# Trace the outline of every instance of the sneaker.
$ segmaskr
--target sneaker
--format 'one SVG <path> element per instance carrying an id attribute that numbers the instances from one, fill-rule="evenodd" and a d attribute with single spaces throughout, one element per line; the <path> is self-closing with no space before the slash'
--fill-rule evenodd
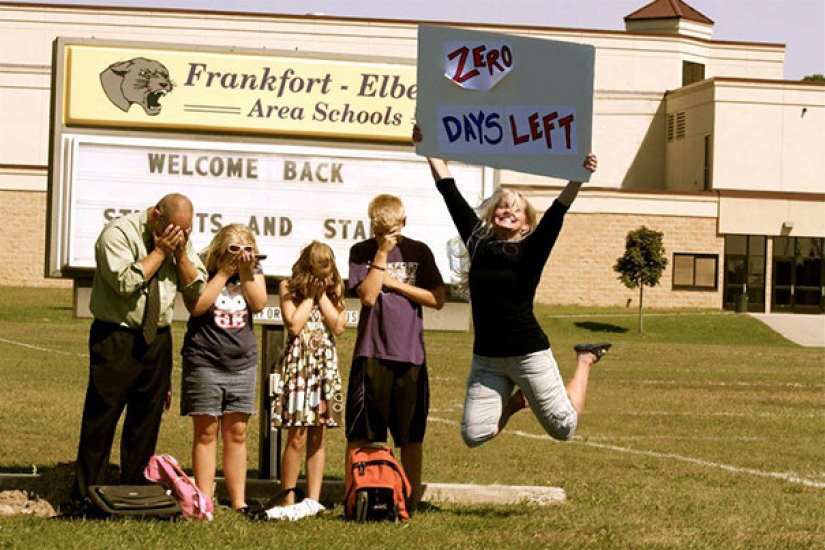
<path id="1" fill-rule="evenodd" d="M 613 345 L 609 343 L 582 343 L 574 346 L 574 350 L 578 353 L 587 352 L 591 353 L 596 356 L 597 361 L 603 357 Z"/>
<path id="2" fill-rule="evenodd" d="M 304 517 L 310 517 L 315 516 L 326 509 L 323 505 L 319 503 L 319 502 L 309 498 L 307 498 L 300 504 L 305 504 L 308 512 Z"/>
<path id="3" fill-rule="evenodd" d="M 280 520 L 285 518 L 285 510 L 291 506 L 276 506 L 271 508 L 267 509 L 260 513 L 259 519 L 266 521 L 267 520 Z"/>
<path id="4" fill-rule="evenodd" d="M 299 503 L 287 506 L 279 506 L 268 509 L 265 513 L 268 520 L 295 521 L 308 517 L 311 517 L 326 509 L 323 505 L 313 499 L 307 498 Z"/>

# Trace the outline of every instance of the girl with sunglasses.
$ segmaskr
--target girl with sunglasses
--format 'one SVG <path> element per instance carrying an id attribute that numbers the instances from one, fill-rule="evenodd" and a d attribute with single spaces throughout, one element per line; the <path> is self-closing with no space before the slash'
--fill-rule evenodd
<path id="1" fill-rule="evenodd" d="M 246 438 L 248 419 L 254 411 L 255 388 L 258 359 L 257 343 L 253 326 L 253 315 L 266 307 L 267 295 L 263 271 L 256 257 L 258 251 L 253 232 L 243 224 L 231 224 L 221 228 L 201 256 L 210 278 L 203 293 L 196 301 L 184 300 L 190 315 L 182 351 L 182 383 L 181 414 L 192 417 L 194 431 L 193 454 L 193 469 L 197 485 L 208 497 L 212 498 L 216 464 L 217 439 L 219 430 L 223 440 L 223 468 L 232 508 L 242 512 L 248 512 L 245 495 L 247 457 Z"/>
<path id="2" fill-rule="evenodd" d="M 335 340 L 344 331 L 346 320 L 343 282 L 336 266 L 333 251 L 328 245 L 314 241 L 303 249 L 292 269 L 292 277 L 281 282 L 279 290 L 283 317 L 288 333 L 288 340 L 281 363 L 275 371 L 273 418 L 273 426 L 288 429 L 287 442 L 283 454 L 281 485 L 286 496 L 285 505 L 268 509 L 260 519 L 293 521 L 312 516 L 325 509 L 319 502 L 325 464 L 324 444 L 326 429 L 341 426 L 343 413 L 343 396 Z M 306 454 L 307 498 L 295 504 L 295 488 L 298 481 L 304 449 Z"/>

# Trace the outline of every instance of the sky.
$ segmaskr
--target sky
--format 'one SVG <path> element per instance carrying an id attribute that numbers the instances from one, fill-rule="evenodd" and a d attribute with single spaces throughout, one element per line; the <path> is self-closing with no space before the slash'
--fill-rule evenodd
<path id="1" fill-rule="evenodd" d="M 18 0 L 4 3 L 38 3 L 190 9 L 194 7 L 203 10 L 301 15 L 309 13 L 348 17 L 472 23 L 486 23 L 610 30 L 624 30 L 624 17 L 647 4 L 649 0 L 299 0 L 198 0 L 98 0 Z M 798 80 L 809 74 L 825 74 L 825 0 L 686 0 L 689 5 L 714 21 L 713 38 L 717 40 L 773 43 L 786 44 L 784 78 L 790 80 Z"/>

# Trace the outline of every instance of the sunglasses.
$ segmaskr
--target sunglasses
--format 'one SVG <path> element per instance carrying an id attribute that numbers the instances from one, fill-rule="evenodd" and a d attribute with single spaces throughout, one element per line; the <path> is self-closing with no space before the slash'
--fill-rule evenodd
<path id="1" fill-rule="evenodd" d="M 227 251 L 231 253 L 236 254 L 241 252 L 245 252 L 254 253 L 255 249 L 254 245 L 244 245 L 232 243 L 227 246 Z"/>

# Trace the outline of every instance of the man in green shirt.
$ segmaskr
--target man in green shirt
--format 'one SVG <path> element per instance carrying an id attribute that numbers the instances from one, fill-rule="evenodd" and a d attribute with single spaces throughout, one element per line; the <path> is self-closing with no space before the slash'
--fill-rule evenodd
<path id="1" fill-rule="evenodd" d="M 145 211 L 127 215 L 112 221 L 102 231 L 95 245 L 96 268 L 90 305 L 94 319 L 90 331 L 90 376 L 85 400 L 72 499 L 81 510 L 86 507 L 88 486 L 106 484 L 106 475 L 116 427 L 124 408 L 126 412 L 121 441 L 121 484 L 142 484 L 142 471 L 155 450 L 163 411 L 168 408 L 171 395 L 172 341 L 169 327 L 173 318 L 175 297 L 178 290 L 194 300 L 203 292 L 208 274 L 189 241 L 194 207 L 188 198 L 179 194 L 170 194 Z"/>

